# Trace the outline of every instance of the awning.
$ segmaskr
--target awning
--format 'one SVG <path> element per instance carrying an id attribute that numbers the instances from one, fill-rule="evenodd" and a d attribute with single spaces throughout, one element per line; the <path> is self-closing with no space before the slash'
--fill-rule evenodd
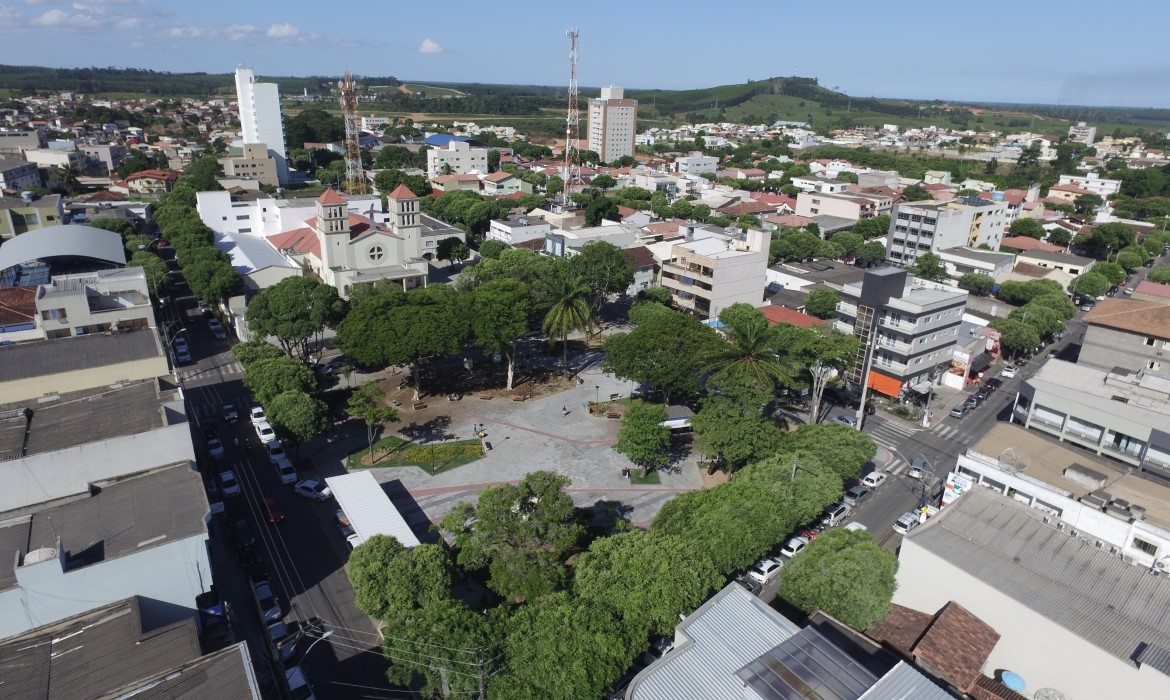
<path id="1" fill-rule="evenodd" d="M 922 379 L 909 386 L 910 390 L 923 395 L 928 394 L 932 388 L 932 382 L 928 379 Z"/>
<path id="2" fill-rule="evenodd" d="M 973 357 L 968 365 L 968 376 L 973 376 L 989 367 L 995 358 L 987 351 Z"/>
<path id="3" fill-rule="evenodd" d="M 897 397 L 901 391 L 902 385 L 901 380 L 881 374 L 875 371 L 870 371 L 868 379 L 868 385 L 870 389 L 887 396 L 893 397 Z"/>

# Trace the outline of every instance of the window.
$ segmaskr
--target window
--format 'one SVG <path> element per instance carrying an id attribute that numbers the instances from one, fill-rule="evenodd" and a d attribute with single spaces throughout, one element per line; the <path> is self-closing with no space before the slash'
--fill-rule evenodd
<path id="1" fill-rule="evenodd" d="M 385 249 L 380 245 L 374 245 L 368 250 L 367 254 L 371 262 L 377 263 L 380 262 L 385 255 Z"/>
<path id="2" fill-rule="evenodd" d="M 1156 341 L 1154 338 L 1150 337 L 1146 337 L 1143 343 L 1147 346 L 1153 347 L 1154 346 Z"/>
<path id="3" fill-rule="evenodd" d="M 244 214 L 246 215 L 237 215 L 236 218 L 237 221 L 246 220 L 250 219 L 250 215 Z"/>
<path id="4" fill-rule="evenodd" d="M 251 233 L 252 229 L 250 228 L 240 228 L 238 233 Z"/>
<path id="5" fill-rule="evenodd" d="M 1148 370 L 1158 371 L 1160 368 L 1160 363 L 1155 361 L 1150 361 L 1147 366 Z"/>
<path id="6" fill-rule="evenodd" d="M 1153 556 L 1157 554 L 1158 550 L 1157 546 L 1154 544 L 1135 537 L 1132 542 L 1133 547 L 1146 554 Z"/>

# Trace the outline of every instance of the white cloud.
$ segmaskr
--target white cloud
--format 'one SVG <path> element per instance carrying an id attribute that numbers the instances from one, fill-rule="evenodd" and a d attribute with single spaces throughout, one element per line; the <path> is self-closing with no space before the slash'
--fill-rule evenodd
<path id="1" fill-rule="evenodd" d="M 45 27 L 84 31 L 95 31 L 101 28 L 105 20 L 94 15 L 82 12 L 72 13 L 57 9 L 53 9 L 45 12 L 34 20 L 35 24 Z"/>
<path id="2" fill-rule="evenodd" d="M 250 24 L 232 24 L 225 28 L 225 33 L 231 41 L 242 41 L 257 31 L 257 26 Z"/>
<path id="3" fill-rule="evenodd" d="M 270 38 L 281 40 L 292 40 L 298 37 L 300 33 L 296 27 L 288 23 L 274 24 L 267 29 L 266 35 Z"/>
<path id="4" fill-rule="evenodd" d="M 140 20 L 135 17 L 130 17 L 118 21 L 115 25 L 115 29 L 129 29 L 137 27 L 140 25 Z"/>
<path id="5" fill-rule="evenodd" d="M 192 25 L 180 25 L 169 28 L 166 32 L 167 37 L 179 39 L 206 39 L 213 38 L 216 34 L 215 30 L 209 28 Z"/>
<path id="6" fill-rule="evenodd" d="M 429 38 L 425 38 L 420 45 L 418 51 L 421 54 L 438 54 L 443 53 L 444 49 L 436 42 Z"/>

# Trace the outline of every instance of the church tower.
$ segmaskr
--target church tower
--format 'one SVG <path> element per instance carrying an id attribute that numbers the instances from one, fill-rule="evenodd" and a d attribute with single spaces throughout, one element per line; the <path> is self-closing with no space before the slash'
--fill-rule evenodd
<path id="1" fill-rule="evenodd" d="M 349 225 L 349 217 L 346 200 L 331 187 L 316 200 L 316 212 L 317 216 L 316 231 L 320 244 L 322 262 L 324 267 L 332 269 L 348 266 L 348 257 L 350 232 Z"/>
<path id="2" fill-rule="evenodd" d="M 392 218 L 395 233 L 403 242 L 403 253 L 406 258 L 422 258 L 421 241 L 421 216 L 418 197 L 406 186 L 401 184 L 388 195 L 388 204 Z"/>

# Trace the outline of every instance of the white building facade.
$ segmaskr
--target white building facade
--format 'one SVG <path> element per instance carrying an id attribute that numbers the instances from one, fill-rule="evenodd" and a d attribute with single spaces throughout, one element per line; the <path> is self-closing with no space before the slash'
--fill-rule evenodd
<path id="1" fill-rule="evenodd" d="M 427 151 L 427 177 L 432 178 L 447 174 L 455 175 L 473 173 L 488 174 L 488 149 L 474 148 L 466 142 L 455 140 L 451 140 L 445 148 L 432 148 Z M 448 173 L 444 166 L 449 166 Z"/>
<path id="2" fill-rule="evenodd" d="M 278 177 L 281 184 L 288 183 L 287 154 L 280 105 L 279 87 L 274 83 L 265 83 L 257 82 L 252 69 L 240 67 L 235 70 L 236 90 L 244 144 L 266 144 L 269 154 L 276 160 Z"/>
<path id="3" fill-rule="evenodd" d="M 588 149 L 598 153 L 602 162 L 608 163 L 624 156 L 633 156 L 637 122 L 637 100 L 624 99 L 624 88 L 610 86 L 601 89 L 600 97 L 588 100 Z"/>

